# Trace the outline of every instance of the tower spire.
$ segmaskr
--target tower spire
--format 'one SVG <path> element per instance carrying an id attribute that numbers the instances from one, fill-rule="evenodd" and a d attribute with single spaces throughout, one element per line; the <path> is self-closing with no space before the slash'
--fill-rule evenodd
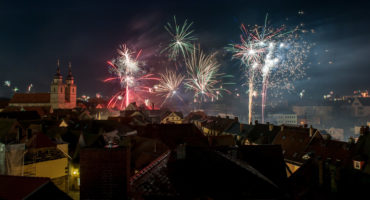
<path id="1" fill-rule="evenodd" d="M 60 69 L 60 62 L 58 57 L 57 62 L 57 68 L 55 76 L 61 77 L 59 76 L 61 76 Z"/>
<path id="2" fill-rule="evenodd" d="M 67 80 L 73 80 L 74 78 L 72 74 L 71 66 L 71 62 L 69 62 L 68 69 L 68 73 Z"/>
<path id="3" fill-rule="evenodd" d="M 71 62 L 69 62 L 68 68 L 69 72 L 68 70 L 68 76 L 72 76 L 71 67 Z"/>

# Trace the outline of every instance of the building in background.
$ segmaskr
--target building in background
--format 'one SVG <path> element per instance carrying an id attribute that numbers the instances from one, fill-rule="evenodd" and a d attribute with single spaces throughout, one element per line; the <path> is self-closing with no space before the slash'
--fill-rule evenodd
<path id="1" fill-rule="evenodd" d="M 76 101 L 77 87 L 74 82 L 74 78 L 71 69 L 71 65 L 69 65 L 69 70 L 68 75 L 65 82 L 63 82 L 63 78 L 60 72 L 59 60 L 58 62 L 56 75 L 54 75 L 53 80 L 50 87 L 50 93 L 15 93 L 9 103 L 9 107 L 51 107 L 54 109 L 71 109 L 76 107 Z"/>
<path id="2" fill-rule="evenodd" d="M 172 123 L 173 124 L 181 124 L 183 119 L 183 114 L 180 112 L 166 112 L 161 118 L 161 123 L 164 124 Z"/>
<path id="3" fill-rule="evenodd" d="M 129 185 L 128 183 L 130 175 L 130 150 L 127 148 L 120 148 L 85 148 L 80 151 L 80 172 L 81 182 L 80 189 L 81 199 L 127 199 L 128 189 Z"/>
<path id="4" fill-rule="evenodd" d="M 297 114 L 296 114 L 292 112 L 291 113 L 287 112 L 286 113 L 282 113 L 268 114 L 268 121 L 271 123 L 279 125 L 283 124 L 288 125 L 297 125 Z"/>

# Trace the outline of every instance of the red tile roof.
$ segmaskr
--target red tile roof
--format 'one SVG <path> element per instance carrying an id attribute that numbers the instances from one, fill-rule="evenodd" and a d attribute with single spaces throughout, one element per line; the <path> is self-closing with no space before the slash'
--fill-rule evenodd
<path id="1" fill-rule="evenodd" d="M 7 112 L 22 111 L 22 107 L 24 111 L 36 111 L 40 116 L 44 116 L 51 113 L 52 111 L 51 106 L 23 106 L 25 107 L 17 106 L 9 106 L 5 108 L 3 112 Z"/>
<path id="2" fill-rule="evenodd" d="M 51 147 L 55 147 L 57 146 L 49 137 L 42 133 L 38 133 L 34 135 L 29 142 L 29 144 L 28 146 L 32 148 L 40 148 Z"/>
<path id="3" fill-rule="evenodd" d="M 31 194 L 36 191 L 44 185 L 48 183 L 50 180 L 49 178 L 31 177 L 16 176 L 0 175 L 0 199 L 25 199 Z"/>
<path id="4" fill-rule="evenodd" d="M 271 143 L 277 145 L 281 145 L 284 153 L 284 158 L 295 162 L 302 163 L 305 161 L 302 157 L 305 153 L 311 143 L 312 142 L 313 138 L 309 136 L 309 128 L 287 127 L 285 127 L 284 130 L 279 132 L 274 139 L 275 140 Z M 321 134 L 314 134 L 315 139 L 319 140 L 323 140 Z M 313 133 L 314 133 L 318 130 L 317 129 L 313 129 Z"/>
<path id="5" fill-rule="evenodd" d="M 50 94 L 48 93 L 29 93 L 31 94 L 23 93 L 15 93 L 9 103 L 50 103 Z"/>
<path id="6" fill-rule="evenodd" d="M 323 159 L 331 158 L 333 161 L 340 160 L 344 165 L 352 163 L 351 162 L 350 157 L 351 157 L 352 147 L 349 143 L 340 141 L 330 140 L 321 140 L 315 139 L 306 151 L 314 153 L 315 156 L 319 156 Z"/>

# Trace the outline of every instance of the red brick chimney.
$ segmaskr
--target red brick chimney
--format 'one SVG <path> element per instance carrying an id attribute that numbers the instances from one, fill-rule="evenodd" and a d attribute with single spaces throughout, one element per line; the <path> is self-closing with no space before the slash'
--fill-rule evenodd
<path id="1" fill-rule="evenodd" d="M 234 119 L 237 123 L 238 121 L 238 117 L 234 117 Z"/>
<path id="2" fill-rule="evenodd" d="M 309 137 L 312 137 L 314 133 L 312 132 L 314 131 L 312 125 L 310 125 L 309 132 Z"/>

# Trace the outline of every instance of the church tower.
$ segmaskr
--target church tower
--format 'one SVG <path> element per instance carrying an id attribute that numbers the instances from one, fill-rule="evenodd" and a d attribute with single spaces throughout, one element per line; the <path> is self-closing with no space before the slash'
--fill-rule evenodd
<path id="1" fill-rule="evenodd" d="M 68 108 L 75 108 L 76 106 L 76 100 L 77 88 L 75 84 L 74 83 L 74 78 L 72 74 L 71 68 L 71 64 L 69 61 L 68 77 L 67 75 L 66 84 L 65 94 L 66 104 Z"/>
<path id="2" fill-rule="evenodd" d="M 55 76 L 54 74 L 53 80 L 51 84 L 50 101 L 50 103 L 53 109 L 60 109 L 64 108 L 65 100 L 65 85 L 63 82 L 63 78 L 60 72 L 60 65 L 59 60 L 58 58 L 57 65 L 57 70 Z"/>

